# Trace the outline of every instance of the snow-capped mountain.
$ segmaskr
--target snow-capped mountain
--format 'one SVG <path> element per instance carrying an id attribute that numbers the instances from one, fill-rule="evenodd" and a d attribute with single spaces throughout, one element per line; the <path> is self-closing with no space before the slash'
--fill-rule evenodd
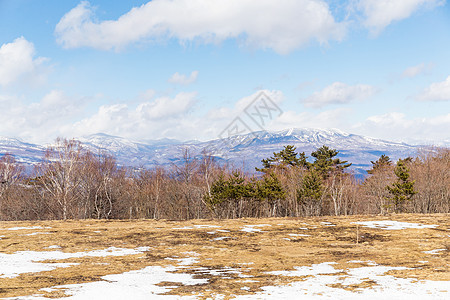
<path id="1" fill-rule="evenodd" d="M 96 153 L 104 151 L 115 156 L 120 165 L 139 167 L 167 166 L 180 163 L 185 149 L 189 150 L 191 157 L 198 157 L 205 151 L 216 157 L 219 162 L 227 162 L 237 167 L 244 167 L 248 172 L 259 166 L 261 159 L 266 158 L 279 151 L 286 145 L 294 145 L 298 152 L 305 152 L 308 157 L 312 152 L 323 145 L 339 150 L 339 157 L 353 163 L 352 168 L 357 173 L 362 173 L 371 166 L 370 162 L 378 159 L 381 154 L 386 154 L 394 160 L 402 157 L 415 156 L 420 146 L 386 141 L 348 133 L 333 129 L 327 130 L 294 128 L 273 132 L 260 131 L 244 135 L 238 135 L 227 138 L 203 142 L 196 141 L 184 142 L 168 139 L 156 140 L 136 141 L 100 133 L 77 139 L 82 142 L 84 147 Z M 28 164 L 39 162 L 45 151 L 45 146 L 29 144 L 16 139 L 0 138 L 0 154 L 10 153 L 15 155 L 18 161 Z"/>
<path id="2" fill-rule="evenodd" d="M 16 160 L 21 163 L 30 165 L 40 162 L 44 154 L 46 148 L 42 146 L 27 143 L 15 138 L 8 138 L 0 137 L 0 157 L 6 154 L 11 154 L 15 156 Z"/>
<path id="3" fill-rule="evenodd" d="M 363 173 L 372 166 L 370 161 L 375 161 L 383 154 L 390 156 L 394 160 L 404 157 L 416 155 L 417 151 L 420 147 L 406 144 L 386 141 L 358 135 L 346 133 L 335 129 L 330 130 L 308 129 L 301 129 L 293 128 L 275 132 L 268 132 L 262 131 L 240 136 L 236 136 L 225 139 L 208 142 L 206 148 L 215 149 L 215 155 L 232 162 L 238 166 L 246 165 L 250 167 L 259 166 L 262 158 L 266 158 L 279 151 L 286 145 L 294 145 L 298 152 L 304 152 L 308 156 L 318 148 L 324 145 L 339 150 L 338 157 L 352 162 L 352 169 L 358 173 Z"/>

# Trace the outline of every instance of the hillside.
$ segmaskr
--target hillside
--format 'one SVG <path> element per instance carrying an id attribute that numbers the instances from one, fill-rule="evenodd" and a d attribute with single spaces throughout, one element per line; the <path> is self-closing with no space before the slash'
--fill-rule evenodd
<path id="1" fill-rule="evenodd" d="M 420 147 L 403 143 L 391 142 L 343 132 L 338 130 L 298 129 L 288 129 L 283 131 L 271 132 L 261 131 L 243 135 L 239 135 L 227 138 L 203 142 L 196 141 L 184 142 L 168 139 L 143 141 L 141 142 L 104 134 L 96 134 L 84 137 L 78 138 L 86 147 L 94 152 L 105 151 L 115 156 L 120 164 L 126 166 L 140 167 L 169 166 L 174 163 L 181 163 L 183 150 L 187 148 L 193 157 L 199 157 L 203 151 L 210 153 L 221 162 L 227 162 L 238 167 L 243 167 L 249 171 L 254 171 L 254 167 L 260 166 L 261 159 L 267 157 L 280 150 L 286 145 L 295 145 L 299 152 L 304 152 L 308 155 L 322 145 L 326 145 L 340 151 L 339 157 L 353 163 L 351 169 L 360 174 L 371 166 L 370 161 L 375 161 L 381 154 L 385 154 L 396 160 L 401 157 L 414 156 Z M 45 149 L 45 145 L 35 145 L 23 142 L 16 139 L 5 139 L 0 139 L 0 153 L 13 153 L 20 162 L 32 164 L 40 161 Z"/>
<path id="2" fill-rule="evenodd" d="M 450 288 L 449 249 L 450 217 L 444 214 L 430 215 L 403 215 L 219 220 L 196 220 L 181 222 L 162 220 L 72 221 L 0 222 L 0 297 L 18 299 L 46 299 L 73 296 L 65 299 L 284 299 L 291 298 L 320 299 L 448 299 Z"/>

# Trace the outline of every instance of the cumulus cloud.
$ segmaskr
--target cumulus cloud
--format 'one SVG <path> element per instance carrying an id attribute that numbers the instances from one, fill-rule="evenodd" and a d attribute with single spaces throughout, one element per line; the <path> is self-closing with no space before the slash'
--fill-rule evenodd
<path id="1" fill-rule="evenodd" d="M 307 107 L 320 108 L 332 104 L 344 104 L 359 100 L 363 100 L 371 96 L 376 92 L 376 88 L 370 85 L 360 84 L 351 86 L 341 82 L 336 82 L 318 92 L 316 92 L 312 95 L 302 100 L 303 104 Z"/>
<path id="2" fill-rule="evenodd" d="M 189 76 L 182 74 L 180 74 L 177 72 L 170 77 L 168 81 L 168 82 L 176 84 L 187 85 L 194 83 L 197 79 L 199 71 L 193 71 Z"/>
<path id="3" fill-rule="evenodd" d="M 402 20 L 407 18 L 420 9 L 433 8 L 445 4 L 445 0 L 359 0 L 356 5 L 357 9 L 361 11 L 364 15 L 364 19 L 363 24 L 370 29 L 373 34 L 377 35 L 393 22 Z"/>
<path id="4" fill-rule="evenodd" d="M 324 44 L 331 40 L 340 40 L 344 37 L 346 30 L 346 24 L 336 22 L 325 0 L 258 0 L 153 0 L 139 7 L 134 8 L 116 20 L 96 21 L 94 11 L 89 2 L 84 1 L 64 15 L 56 26 L 55 31 L 57 42 L 65 48 L 90 47 L 103 50 L 120 49 L 132 43 L 175 38 L 182 43 L 188 41 L 199 41 L 205 43 L 218 43 L 228 39 L 240 39 L 244 45 L 257 48 L 272 49 L 277 53 L 286 54 L 314 40 Z"/>
<path id="5" fill-rule="evenodd" d="M 416 98 L 417 100 L 422 101 L 450 101 L 450 76 L 448 76 L 445 81 L 433 83 L 428 87 L 421 92 Z"/>
<path id="6" fill-rule="evenodd" d="M 404 113 L 396 112 L 389 113 L 368 117 L 364 122 L 357 124 L 350 129 L 354 132 L 370 136 L 381 138 L 388 140 L 398 141 L 414 143 L 422 143 L 427 142 L 431 144 L 442 144 L 443 141 L 449 141 L 450 137 L 448 133 L 448 128 L 450 128 L 450 113 L 448 114 L 427 118 L 408 118 Z"/>
<path id="7" fill-rule="evenodd" d="M 84 98 L 76 98 L 67 96 L 62 91 L 54 90 L 48 93 L 39 101 L 31 103 L 27 103 L 20 97 L 0 95 L 0 113 L 1 134 L 4 135 L 22 138 L 27 141 L 40 143 L 41 142 L 48 142 L 49 137 L 54 138 L 62 134 L 61 128 L 68 122 L 74 121 L 77 117 L 81 116 L 88 99 Z"/>
<path id="8" fill-rule="evenodd" d="M 145 101 L 134 107 L 124 103 L 101 106 L 96 113 L 64 128 L 65 136 L 82 136 L 100 132 L 139 140 L 160 138 L 165 137 L 183 140 L 197 139 L 202 140 L 216 139 L 223 130 L 237 117 L 245 118 L 244 110 L 255 98 L 262 91 L 258 91 L 251 95 L 239 99 L 231 106 L 214 108 L 204 113 L 198 113 L 193 109 L 198 102 L 196 93 L 180 93 L 172 97 L 161 97 L 151 101 Z M 279 104 L 282 100 L 282 93 L 278 91 L 268 91 L 263 91 L 275 102 Z M 255 124 L 251 129 L 260 130 Z M 244 122 L 251 122 L 247 118 Z"/>
<path id="9" fill-rule="evenodd" d="M 20 78 L 27 75 L 31 75 L 39 77 L 38 71 L 39 67 L 48 59 L 41 57 L 35 57 L 35 49 L 33 43 L 27 41 L 23 36 L 14 40 L 13 42 L 4 44 L 0 47 L 0 86 L 6 86 L 16 82 Z"/>
<path id="10" fill-rule="evenodd" d="M 272 130 L 282 130 L 288 128 L 319 128 L 323 129 L 328 128 L 341 128 L 343 129 L 348 128 L 348 116 L 352 111 L 347 108 L 339 108 L 337 109 L 327 110 L 319 113 L 287 111 L 282 114 L 273 123 L 270 128 Z"/>
<path id="11" fill-rule="evenodd" d="M 406 78 L 410 78 L 415 77 L 422 74 L 427 72 L 431 70 L 432 66 L 432 64 L 428 64 L 422 63 L 421 64 L 407 68 L 402 72 L 401 77 Z"/>
<path id="12" fill-rule="evenodd" d="M 132 138 L 141 139 L 158 136 L 162 137 L 177 127 L 180 131 L 179 137 L 183 136 L 183 118 L 187 118 L 187 115 L 196 102 L 196 93 L 187 93 L 183 92 L 178 94 L 173 98 L 167 97 L 158 98 L 153 101 L 146 101 L 141 103 L 134 107 L 124 103 L 101 106 L 95 114 L 73 124 L 64 127 L 67 136 L 81 136 L 101 132 Z"/>

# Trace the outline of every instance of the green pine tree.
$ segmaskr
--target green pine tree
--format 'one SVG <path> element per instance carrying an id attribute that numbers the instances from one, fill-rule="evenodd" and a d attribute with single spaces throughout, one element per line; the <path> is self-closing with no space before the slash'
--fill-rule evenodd
<path id="1" fill-rule="evenodd" d="M 400 159 L 397 163 L 394 172 L 398 179 L 391 185 L 386 187 L 390 195 L 387 200 L 391 202 L 394 208 L 394 212 L 402 212 L 404 208 L 404 202 L 411 200 L 413 196 L 416 192 L 414 186 L 415 181 L 410 181 L 409 176 L 410 178 L 409 169 L 406 164 L 412 160 L 408 158 L 404 160 Z"/>
<path id="2" fill-rule="evenodd" d="M 323 182 L 321 174 L 312 168 L 302 179 L 301 186 L 299 190 L 297 190 L 297 200 L 303 207 L 307 214 L 311 215 L 313 214 L 317 214 L 317 209 L 320 209 L 320 200 L 324 192 Z"/>
<path id="3" fill-rule="evenodd" d="M 347 163 L 347 161 L 342 161 L 338 158 L 334 158 L 339 152 L 324 145 L 315 151 L 311 153 L 311 156 L 315 158 L 315 160 L 311 167 L 321 174 L 324 179 L 328 177 L 331 172 L 335 171 L 339 172 L 343 172 L 344 169 L 349 167 L 352 163 Z"/>
<path id="4" fill-rule="evenodd" d="M 389 157 L 389 156 L 383 154 L 376 162 L 371 161 L 372 165 L 372 169 L 367 171 L 369 175 L 370 174 L 372 175 L 375 173 L 380 170 L 382 170 L 388 167 L 392 166 L 392 162 Z"/>
<path id="5" fill-rule="evenodd" d="M 224 174 L 221 174 L 217 180 L 211 185 L 210 193 L 204 196 L 205 201 L 211 208 L 225 201 L 237 201 L 251 198 L 255 195 L 254 187 L 252 182 L 246 183 L 243 175 L 238 171 L 234 171 L 226 180 Z"/>
<path id="6" fill-rule="evenodd" d="M 256 198 L 260 200 L 267 200 L 268 202 L 272 202 L 276 200 L 284 200 L 286 197 L 286 193 L 283 188 L 281 183 L 274 173 L 269 173 L 271 174 L 266 175 L 262 180 L 258 182 L 256 192 Z"/>
<path id="7" fill-rule="evenodd" d="M 272 168 L 277 167 L 283 168 L 295 166 L 302 166 L 306 167 L 308 165 L 307 158 L 304 152 L 297 154 L 296 149 L 293 145 L 288 145 L 283 147 L 285 148 L 279 152 L 274 152 L 272 157 L 265 159 L 261 160 L 263 167 L 261 168 L 254 168 L 258 171 L 266 173 Z"/>

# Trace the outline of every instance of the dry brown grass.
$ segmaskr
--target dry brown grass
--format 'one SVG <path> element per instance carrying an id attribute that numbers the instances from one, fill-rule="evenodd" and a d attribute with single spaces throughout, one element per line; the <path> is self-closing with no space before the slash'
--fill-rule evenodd
<path id="1" fill-rule="evenodd" d="M 212 296 L 216 294 L 232 295 L 253 293 L 268 285 L 281 285 L 305 278 L 269 275 L 267 271 L 292 270 L 296 266 L 307 266 L 324 262 L 337 262 L 336 268 L 343 269 L 364 266 L 364 263 L 349 263 L 353 260 L 372 261 L 381 265 L 413 268 L 409 270 L 388 272 L 397 277 L 450 281 L 449 262 L 449 241 L 450 229 L 449 214 L 427 215 L 402 214 L 389 216 L 366 216 L 256 219 L 222 220 L 195 220 L 182 222 L 165 220 L 72 221 L 0 222 L 0 249 L 2 253 L 31 250 L 36 251 L 50 251 L 49 245 L 59 245 L 64 252 L 78 252 L 116 247 L 121 248 L 152 247 L 143 254 L 114 257 L 88 257 L 60 260 L 56 262 L 76 262 L 80 265 L 37 273 L 26 273 L 14 278 L 0 278 L 0 297 L 24 296 L 39 293 L 51 297 L 63 297 L 65 290 L 43 293 L 40 289 L 66 284 L 98 281 L 106 274 L 117 274 L 150 266 L 164 266 L 177 264 L 165 258 L 178 258 L 191 256 L 188 252 L 198 252 L 198 262 L 178 271 L 195 274 L 196 278 L 208 278 L 208 283 L 204 285 L 182 286 L 178 283 L 164 282 L 159 285 L 180 286 L 172 290 L 170 294 Z M 392 220 L 425 224 L 439 224 L 435 229 L 380 230 L 358 226 L 358 240 L 356 226 L 353 221 Z M 249 233 L 241 231 L 244 225 L 268 224 L 272 226 L 258 227 L 263 232 Z M 10 231 L 5 229 L 18 226 L 23 227 L 35 226 L 50 227 L 41 229 Z M 197 269 L 200 267 L 212 270 L 222 270 L 226 276 L 215 276 Z M 194 225 L 218 225 L 222 228 L 175 229 Z M 231 267 L 253 277 L 243 278 L 225 271 Z M 351 289 L 370 287 L 375 282 L 365 281 L 361 285 L 341 287 Z M 436 254 L 427 254 L 423 252 L 435 249 L 447 249 Z M 33 232 L 50 232 L 46 234 L 28 236 L 24 235 Z M 331 222 L 337 226 L 326 226 L 320 222 Z M 218 229 L 230 232 L 207 233 Z M 218 237 L 230 237 L 221 241 L 212 240 Z M 307 234 L 311 236 L 289 236 L 289 234 Z M 244 286 L 250 290 L 241 290 Z"/>

